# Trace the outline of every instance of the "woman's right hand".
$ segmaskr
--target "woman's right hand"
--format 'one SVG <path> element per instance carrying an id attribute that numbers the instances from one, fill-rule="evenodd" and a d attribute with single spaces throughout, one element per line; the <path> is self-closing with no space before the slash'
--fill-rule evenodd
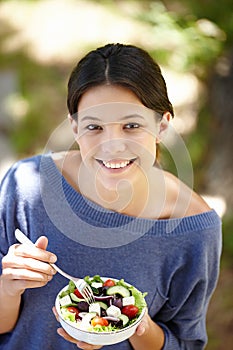
<path id="1" fill-rule="evenodd" d="M 13 296 L 20 295 L 28 288 L 35 288 L 45 286 L 52 278 L 56 272 L 49 263 L 53 263 L 57 260 L 56 255 L 46 250 L 48 243 L 47 237 L 41 235 L 36 242 L 34 247 L 29 247 L 24 244 L 15 244 L 10 247 L 8 253 L 2 260 L 1 288 L 5 295 Z"/>

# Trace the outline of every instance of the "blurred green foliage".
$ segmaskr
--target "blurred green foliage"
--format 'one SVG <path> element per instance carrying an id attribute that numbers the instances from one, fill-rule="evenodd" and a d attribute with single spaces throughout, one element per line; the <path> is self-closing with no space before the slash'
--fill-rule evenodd
<path id="1" fill-rule="evenodd" d="M 66 86 L 65 81 L 67 80 L 68 72 L 65 67 L 53 65 L 42 65 L 32 60 L 22 51 L 0 55 L 0 66 L 2 70 L 8 70 L 17 71 L 17 75 L 20 95 L 27 103 L 28 107 L 26 114 L 18 120 L 14 121 L 9 136 L 16 153 L 20 156 L 25 156 L 39 151 L 41 146 L 47 142 L 50 131 L 65 117 L 67 113 L 65 95 L 66 97 Z"/>
<path id="2" fill-rule="evenodd" d="M 226 46 L 228 35 L 219 25 L 221 15 L 217 23 L 211 20 L 210 9 L 208 17 L 201 10 L 203 2 L 195 2 L 194 6 L 192 1 L 182 1 L 183 6 L 181 7 L 179 2 L 175 1 L 145 1 L 144 8 L 135 18 L 150 26 L 155 39 L 155 49 L 150 51 L 151 55 L 162 65 L 168 67 L 173 71 L 177 71 L 183 73 L 192 73 L 205 85 L 217 59 L 223 52 Z M 194 132 L 187 135 L 183 136 L 191 157 L 194 171 L 198 170 L 198 176 L 194 176 L 195 181 L 194 186 L 196 190 L 200 191 L 205 188 L 205 181 L 206 163 L 210 156 L 211 150 L 209 146 L 211 137 L 212 125 L 211 115 L 206 102 L 206 96 L 205 94 L 199 98 L 198 107 L 198 122 Z M 162 146 L 162 164 L 173 173 L 176 173 L 177 169 L 168 151 Z M 229 7 L 223 10 L 229 13 Z M 213 17 L 218 19 L 217 14 Z M 216 10 L 214 6 L 213 10 Z"/>
<path id="3" fill-rule="evenodd" d="M 131 7 L 130 16 L 139 22 L 148 26 L 154 38 L 154 43 L 151 43 L 151 55 L 162 65 L 180 72 L 190 72 L 196 75 L 205 86 L 217 60 L 224 52 L 233 46 L 233 14 L 232 0 L 224 0 L 220 2 L 213 0 L 166 0 L 162 1 L 146 0 L 142 1 L 136 0 L 123 1 L 119 0 L 96 0 L 98 4 L 108 6 L 114 11 L 122 12 L 122 16 L 126 15 L 120 5 L 127 3 Z M 22 157 L 36 153 L 45 145 L 52 130 L 65 118 L 67 113 L 66 102 L 66 83 L 72 67 L 63 63 L 59 64 L 40 64 L 28 56 L 26 48 L 22 48 L 16 51 L 0 54 L 0 70 L 12 70 L 17 72 L 19 83 L 19 94 L 27 103 L 28 108 L 22 117 L 13 121 L 13 127 L 7 131 L 17 155 Z M 190 153 L 194 171 L 198 172 L 198 176 L 194 176 L 195 181 L 194 188 L 199 191 L 205 188 L 206 164 L 211 154 L 210 139 L 212 130 L 211 115 L 206 102 L 206 96 L 202 95 L 199 101 L 198 112 L 199 119 L 195 131 L 183 137 Z M 233 216 L 229 215 L 223 219 L 223 241 L 224 247 L 223 266 L 232 266 L 233 260 Z M 220 347 L 222 342 L 217 335 L 216 328 L 210 328 L 210 342 L 207 349 L 228 350 Z M 1 23 L 0 40 L 0 52 L 6 39 L 11 37 L 14 31 L 7 23 Z M 162 158 L 164 166 L 176 174 L 177 168 L 168 151 L 162 147 Z M 36 2 L 31 0 L 30 4 Z M 222 322 L 224 328 L 224 318 Z M 221 315 L 218 316 L 221 321 Z"/>
<path id="4" fill-rule="evenodd" d="M 155 49 L 150 52 L 159 63 L 181 72 L 193 72 L 200 78 L 204 80 L 208 74 L 208 70 L 223 50 L 225 44 L 224 39 L 229 36 L 223 30 L 232 26 L 225 26 L 221 31 L 215 22 L 200 22 L 208 8 L 208 19 L 216 19 L 219 13 L 215 6 L 207 7 L 208 0 L 203 2 L 182 1 L 182 11 L 171 10 L 166 2 L 158 1 L 136 1 L 130 1 L 132 8 L 137 3 L 142 11 L 132 11 L 131 16 L 137 20 L 148 25 L 155 39 Z M 63 65 L 43 65 L 37 63 L 30 58 L 23 49 L 0 56 L 0 68 L 11 68 L 17 71 L 19 77 L 20 93 L 27 102 L 29 107 L 25 116 L 15 124 L 10 135 L 17 154 L 22 155 L 36 152 L 39 146 L 45 142 L 52 128 L 57 125 L 65 115 L 66 111 L 65 99 L 66 93 L 65 83 L 69 74 L 70 68 Z M 201 137 L 205 132 L 206 125 L 199 123 L 197 132 L 186 139 L 195 167 L 203 158 L 203 150 L 207 150 L 208 139 Z M 0 35 L 0 46 L 14 32 L 5 25 Z M 116 9 L 121 1 L 108 0 L 97 2 Z M 229 10 L 221 8 L 221 18 L 224 10 L 229 16 Z M 168 3 L 176 4 L 176 0 Z"/>
<path id="5" fill-rule="evenodd" d="M 233 261 L 233 236 L 232 232 L 233 224 L 233 217 L 232 215 L 228 215 L 224 217 L 223 226 L 223 244 L 224 258 L 223 263 L 227 265 L 228 266 L 232 267 Z"/>
<path id="6" fill-rule="evenodd" d="M 199 76 L 206 73 L 206 67 L 216 59 L 222 50 L 225 38 L 225 32 L 221 30 L 214 22 L 210 22 L 205 18 L 198 19 L 197 15 L 188 11 L 184 13 L 169 11 L 161 1 L 148 1 L 148 9 L 140 13 L 136 18 L 151 26 L 151 30 L 156 39 L 155 44 L 155 50 L 150 52 L 159 62 L 175 70 L 183 72 L 190 71 Z"/>
<path id="7" fill-rule="evenodd" d="M 231 47 L 233 42 L 233 5 L 232 0 L 221 0 L 221 2 L 213 0 L 180 0 L 176 2 L 178 2 L 187 10 L 195 15 L 197 19 L 201 18 L 205 18 L 216 24 L 223 30 L 226 35 L 225 47 Z"/>

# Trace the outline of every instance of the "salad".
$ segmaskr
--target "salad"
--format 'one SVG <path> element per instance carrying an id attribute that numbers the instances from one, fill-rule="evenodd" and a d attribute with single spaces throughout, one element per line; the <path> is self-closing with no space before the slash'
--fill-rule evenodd
<path id="1" fill-rule="evenodd" d="M 83 298 L 83 297 L 76 287 L 74 281 L 69 281 L 68 288 L 60 293 L 59 298 L 60 309 L 63 317 L 67 322 L 80 329 L 93 332 L 108 332 L 117 331 L 126 327 L 135 322 L 142 312 L 146 305 L 145 297 L 148 293 L 143 293 L 134 287 L 125 283 L 123 279 L 120 280 L 101 278 L 98 274 L 93 277 L 87 276 L 84 279 L 91 287 L 93 291 L 95 302 L 89 305 Z"/>

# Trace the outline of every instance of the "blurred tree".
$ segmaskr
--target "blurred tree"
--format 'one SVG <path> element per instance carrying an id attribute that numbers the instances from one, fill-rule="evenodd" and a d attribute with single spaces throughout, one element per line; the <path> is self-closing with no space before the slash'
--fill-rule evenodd
<path id="1" fill-rule="evenodd" d="M 169 10 L 171 4 L 172 8 L 180 9 L 182 8 L 184 12 L 188 12 L 193 14 L 197 19 L 205 18 L 214 23 L 226 33 L 226 40 L 224 48 L 231 47 L 233 42 L 233 5 L 232 0 L 221 0 L 221 5 L 218 1 L 212 0 L 173 0 L 171 1 L 167 0 L 163 0 Z"/>
<path id="2" fill-rule="evenodd" d="M 212 193 L 217 193 L 223 196 L 227 204 L 227 211 L 226 215 L 232 215 L 233 199 L 233 159 L 232 155 L 233 143 L 233 102 L 232 98 L 233 84 L 233 5 L 232 0 L 221 0 L 221 7 L 218 2 L 212 0 L 180 0 L 178 3 L 182 4 L 186 11 L 193 14 L 199 22 L 203 18 L 207 19 L 216 25 L 225 33 L 225 39 L 221 48 L 209 66 L 205 66 L 206 76 L 205 80 L 207 88 L 206 114 L 203 117 L 208 113 L 208 118 L 209 122 L 206 126 L 206 134 L 209 133 L 208 150 L 208 155 L 204 156 L 206 161 L 205 166 L 204 187 L 207 192 Z M 175 5 L 178 1 L 170 1 Z M 164 1 L 166 2 L 169 9 L 169 1 Z M 198 127 L 196 131 L 198 133 L 200 129 Z"/>
<path id="3" fill-rule="evenodd" d="M 206 177 L 207 189 L 212 193 L 217 192 L 223 196 L 226 200 L 228 209 L 227 214 L 232 215 L 233 201 L 233 157 L 232 153 L 233 145 L 233 46 L 232 48 L 232 52 L 227 55 L 221 56 L 217 63 L 209 80 L 209 101 L 209 107 L 211 111 L 211 133 L 210 146 L 211 152 L 210 157 L 206 171 Z"/>
<path id="4" fill-rule="evenodd" d="M 228 53 L 233 47 L 233 13 L 231 0 L 223 0 L 220 7 L 218 2 L 207 0 L 200 0 L 194 1 L 190 0 L 148 1 L 144 1 L 144 10 L 136 17 L 150 25 L 155 37 L 155 49 L 150 52 L 160 63 L 182 72 L 191 72 L 196 75 L 205 87 L 205 94 L 200 95 L 199 104 L 198 122 L 195 131 L 186 137 L 186 142 L 192 158 L 195 174 L 195 184 L 199 191 L 214 195 L 222 195 L 227 203 L 228 213 L 231 213 L 233 201 L 233 179 L 232 175 L 233 163 L 231 151 L 233 147 L 233 109 L 232 102 L 233 80 L 233 55 Z"/>

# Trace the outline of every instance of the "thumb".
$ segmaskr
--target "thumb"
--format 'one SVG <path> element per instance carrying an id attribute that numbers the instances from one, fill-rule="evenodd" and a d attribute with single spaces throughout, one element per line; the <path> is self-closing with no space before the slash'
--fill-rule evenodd
<path id="1" fill-rule="evenodd" d="M 46 250 L 46 249 L 48 245 L 48 238 L 45 236 L 40 236 L 35 243 L 35 245 L 36 247 L 41 249 Z"/>
<path id="2" fill-rule="evenodd" d="M 136 330 L 136 334 L 139 336 L 141 336 L 145 333 L 146 329 L 146 324 L 143 320 L 139 325 Z"/>

